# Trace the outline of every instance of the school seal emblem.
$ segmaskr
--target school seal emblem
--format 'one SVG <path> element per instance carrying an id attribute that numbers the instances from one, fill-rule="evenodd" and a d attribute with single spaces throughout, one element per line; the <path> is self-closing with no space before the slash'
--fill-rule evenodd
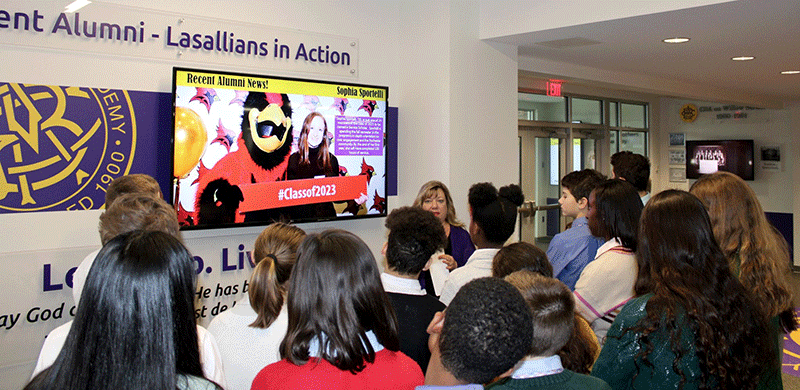
<path id="1" fill-rule="evenodd" d="M 6 83 L 0 83 L 0 213 L 19 212 L 98 209 L 103 207 L 106 189 L 111 180 L 129 173 L 136 149 L 136 125 L 134 109 L 127 91 L 119 90 Z"/>

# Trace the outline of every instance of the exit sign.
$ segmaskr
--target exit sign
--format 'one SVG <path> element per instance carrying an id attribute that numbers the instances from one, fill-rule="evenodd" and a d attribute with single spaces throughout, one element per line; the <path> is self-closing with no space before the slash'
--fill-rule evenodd
<path id="1" fill-rule="evenodd" d="M 562 96 L 561 92 L 561 88 L 562 86 L 561 82 L 549 81 L 547 83 L 547 96 L 554 96 L 558 97 Z"/>

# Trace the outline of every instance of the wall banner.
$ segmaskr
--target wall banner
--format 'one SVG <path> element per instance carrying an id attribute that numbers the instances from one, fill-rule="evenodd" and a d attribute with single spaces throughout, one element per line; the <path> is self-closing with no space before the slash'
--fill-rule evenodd
<path id="1" fill-rule="evenodd" d="M 160 94 L 96 88 L 35 85 L 0 82 L 0 213 L 99 209 L 103 207 L 106 188 L 113 179 L 131 173 L 146 173 L 159 179 L 163 189 L 168 190 L 169 174 L 159 174 L 159 166 L 168 167 L 171 119 L 170 107 L 161 103 L 163 97 L 169 100 L 169 94 Z"/>

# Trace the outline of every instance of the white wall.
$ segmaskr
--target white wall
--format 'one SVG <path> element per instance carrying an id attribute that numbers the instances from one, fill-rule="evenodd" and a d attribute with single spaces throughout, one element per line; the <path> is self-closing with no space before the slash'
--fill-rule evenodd
<path id="1" fill-rule="evenodd" d="M 731 0 L 634 1 L 622 0 L 605 0 L 601 2 L 592 0 L 554 1 L 508 0 L 483 0 L 481 4 L 481 38 L 486 39 L 546 30 L 570 26 L 637 16 L 726 2 Z"/>
<path id="2" fill-rule="evenodd" d="M 696 122 L 689 124 L 683 123 L 677 115 L 683 104 L 692 103 L 699 107 L 708 106 L 721 107 L 728 104 L 730 96 L 720 90 L 719 100 L 713 101 L 659 97 L 650 93 L 641 93 L 639 88 L 626 89 L 630 84 L 617 84 L 615 77 L 606 78 L 607 74 L 599 73 L 590 78 L 590 73 L 574 72 L 569 66 L 536 68 L 536 62 L 529 58 L 520 58 L 521 87 L 532 89 L 544 90 L 544 82 L 547 78 L 540 75 L 550 72 L 551 77 L 577 76 L 588 77 L 579 81 L 564 83 L 563 93 L 623 99 L 649 103 L 651 112 L 650 137 L 651 176 L 653 193 L 671 188 L 688 189 L 692 181 L 678 183 L 669 181 L 669 167 L 682 168 L 677 165 L 669 166 L 669 149 L 676 150 L 668 146 L 669 133 L 686 133 L 686 139 L 754 139 L 758 163 L 760 157 L 758 148 L 763 145 L 780 145 L 784 168 L 782 172 L 763 172 L 757 167 L 755 172 L 756 180 L 749 182 L 766 211 L 795 214 L 794 227 L 794 253 L 800 253 L 800 229 L 798 225 L 800 210 L 800 167 L 796 156 L 800 146 L 798 139 L 800 123 L 800 102 L 779 103 L 787 108 L 748 111 L 751 120 L 739 121 L 728 120 L 720 121 L 715 119 L 717 113 L 701 113 Z M 684 91 L 687 97 L 697 92 L 690 89 L 667 89 L 663 95 Z M 598 167 L 601 171 L 610 172 L 605 161 Z M 794 266 L 800 266 L 800 256 L 795 255 Z M 650 84 L 656 88 L 660 85 L 656 79 Z M 758 99 L 749 100 L 750 104 L 757 105 Z"/>
<path id="3" fill-rule="evenodd" d="M 794 214 L 793 227 L 794 225 L 794 252 L 796 257 L 794 261 L 795 266 L 800 266 L 800 261 L 796 258 L 800 256 L 800 231 L 798 223 L 800 220 L 800 167 L 798 169 L 797 154 L 800 149 L 800 112 L 800 102 L 790 102 L 787 107 L 789 118 L 787 132 L 791 139 L 789 150 L 794 156 L 795 161 L 793 171 L 790 177 L 791 186 L 787 185 L 787 187 L 791 187 L 792 195 L 792 211 Z"/>
<path id="4" fill-rule="evenodd" d="M 479 41 L 477 20 L 479 15 L 479 9 L 476 3 L 452 2 L 450 6 L 451 15 L 450 44 L 451 65 L 449 71 L 451 104 L 450 121 L 450 189 L 462 220 L 468 220 L 467 190 L 473 183 L 486 181 L 492 182 L 498 187 L 512 183 L 519 183 L 519 164 L 517 122 L 517 47 Z"/>

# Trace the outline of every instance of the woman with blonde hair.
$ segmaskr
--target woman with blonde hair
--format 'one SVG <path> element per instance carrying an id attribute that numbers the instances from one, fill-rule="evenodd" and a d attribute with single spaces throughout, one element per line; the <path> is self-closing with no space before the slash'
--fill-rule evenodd
<path id="1" fill-rule="evenodd" d="M 223 312 L 213 319 L 207 329 L 216 337 L 225 371 L 229 390 L 249 389 L 258 371 L 265 366 L 280 360 L 279 345 L 287 331 L 288 317 L 285 302 L 288 281 L 297 258 L 297 249 L 305 234 L 303 230 L 295 226 L 282 223 L 274 223 L 265 228 L 256 240 L 253 255 L 256 265 L 249 281 L 247 290 L 248 296 L 238 301 L 228 310 Z"/>
<path id="2" fill-rule="evenodd" d="M 421 187 L 412 207 L 419 207 L 434 214 L 442 224 L 448 238 L 444 252 L 439 257 L 447 266 L 451 270 L 464 265 L 475 250 L 475 246 L 463 223 L 458 220 L 452 198 L 448 189 L 442 182 L 433 180 L 426 183 Z M 420 282 L 430 295 L 439 296 L 435 293 L 429 271 L 425 270 L 420 275 Z"/>
<path id="3" fill-rule="evenodd" d="M 718 172 L 703 177 L 692 185 L 690 192 L 701 200 L 709 213 L 714 235 L 730 264 L 732 271 L 746 288 L 753 293 L 758 303 L 770 316 L 776 354 L 781 355 L 783 333 L 797 328 L 794 316 L 792 293 L 787 281 L 790 259 L 786 241 L 767 220 L 761 205 L 752 189 L 739 176 L 726 172 Z M 771 372 L 775 381 L 781 381 L 779 364 Z"/>

